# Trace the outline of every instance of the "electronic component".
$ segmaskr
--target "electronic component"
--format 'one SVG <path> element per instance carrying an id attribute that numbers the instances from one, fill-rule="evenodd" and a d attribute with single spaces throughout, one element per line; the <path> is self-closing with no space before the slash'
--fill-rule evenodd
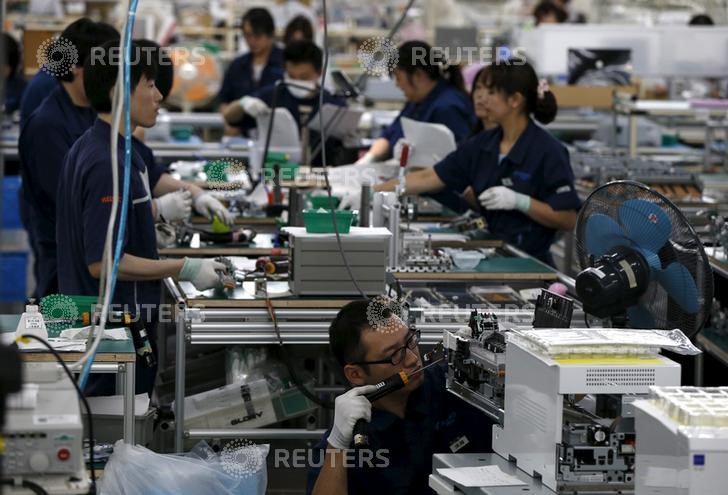
<path id="1" fill-rule="evenodd" d="M 570 299 L 546 290 L 542 290 L 536 301 L 533 325 L 534 328 L 570 328 L 574 306 L 574 301 Z"/>

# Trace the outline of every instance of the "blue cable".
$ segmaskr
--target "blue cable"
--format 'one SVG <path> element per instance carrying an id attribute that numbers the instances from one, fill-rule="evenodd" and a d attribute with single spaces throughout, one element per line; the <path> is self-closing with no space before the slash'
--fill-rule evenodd
<path id="1" fill-rule="evenodd" d="M 127 25 L 124 35 L 124 42 L 125 46 L 123 92 L 124 128 L 124 177 L 121 210 L 119 221 L 117 242 L 114 257 L 111 276 L 109 281 L 112 300 L 114 294 L 120 260 L 123 248 L 123 240 L 125 232 L 129 200 L 132 138 L 131 125 L 130 97 L 131 93 L 131 79 L 130 75 L 131 67 L 130 55 L 133 29 L 138 0 L 132 0 L 129 8 Z M 85 388 L 96 353 L 95 350 L 85 364 L 79 379 L 79 385 L 81 389 Z M 117 153 L 116 149 L 111 152 Z"/>

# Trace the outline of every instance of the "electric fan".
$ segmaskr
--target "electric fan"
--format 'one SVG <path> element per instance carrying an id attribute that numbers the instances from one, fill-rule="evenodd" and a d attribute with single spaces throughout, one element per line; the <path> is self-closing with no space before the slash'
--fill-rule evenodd
<path id="1" fill-rule="evenodd" d="M 698 236 L 679 209 L 665 197 L 640 183 L 631 181 L 614 181 L 595 189 L 585 202 L 578 217 L 576 228 L 577 252 L 581 271 L 576 278 L 576 291 L 586 312 L 600 318 L 612 318 L 616 324 L 623 323 L 632 328 L 667 329 L 678 328 L 689 336 L 696 334 L 702 327 L 708 317 L 713 296 L 713 280 L 711 267 Z"/>
<path id="2" fill-rule="evenodd" d="M 170 104 L 180 107 L 186 112 L 207 105 L 216 97 L 221 85 L 223 75 L 222 68 L 216 55 L 203 46 L 190 45 L 171 47 L 170 54 L 174 68 L 174 76 L 173 85 L 168 100 Z"/>

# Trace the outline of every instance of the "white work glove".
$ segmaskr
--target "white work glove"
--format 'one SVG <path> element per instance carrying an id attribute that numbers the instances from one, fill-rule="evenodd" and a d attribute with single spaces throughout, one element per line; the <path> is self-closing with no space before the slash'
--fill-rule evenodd
<path id="1" fill-rule="evenodd" d="M 271 112 L 270 108 L 265 102 L 258 98 L 249 96 L 243 96 L 239 101 L 240 104 L 245 113 L 249 115 L 254 118 L 256 118 L 259 116 L 265 115 Z"/>
<path id="2" fill-rule="evenodd" d="M 225 265 L 212 259 L 190 258 L 184 258 L 184 264 L 178 278 L 181 281 L 190 281 L 199 292 L 213 288 L 220 288 L 222 285 L 218 271 L 224 272 L 226 268 Z"/>
<path id="3" fill-rule="evenodd" d="M 487 210 L 518 210 L 525 213 L 529 210 L 531 200 L 530 196 L 517 192 L 505 186 L 495 186 L 483 191 L 478 198 L 482 206 Z"/>
<path id="4" fill-rule="evenodd" d="M 374 163 L 377 161 L 375 157 L 371 152 L 367 152 L 365 155 L 358 159 L 355 163 L 355 165 L 362 165 Z"/>
<path id="5" fill-rule="evenodd" d="M 162 217 L 166 222 L 173 222 L 188 219 L 191 213 L 192 199 L 191 193 L 186 190 L 181 190 L 163 195 L 153 200 L 156 207 L 155 221 L 159 221 Z"/>
<path id="6" fill-rule="evenodd" d="M 354 388 L 339 396 L 335 400 L 335 411 L 334 424 L 328 438 L 328 443 L 333 447 L 339 449 L 348 449 L 353 439 L 353 430 L 356 423 L 359 419 L 363 419 L 369 422 L 371 418 L 371 404 L 367 398 L 362 395 L 378 390 L 375 385 L 368 385 Z"/>
<path id="7" fill-rule="evenodd" d="M 202 192 L 194 197 L 194 207 L 197 212 L 211 221 L 213 216 L 217 216 L 219 220 L 229 226 L 234 225 L 234 217 L 220 201 L 207 192 Z"/>
<path id="8" fill-rule="evenodd" d="M 408 141 L 404 139 L 399 139 L 396 143 L 394 147 L 393 154 L 393 158 L 399 163 L 401 158 L 402 150 L 405 144 L 409 146 L 409 157 L 411 157 L 414 151 L 414 146 Z"/>
<path id="9" fill-rule="evenodd" d="M 342 210 L 360 210 L 361 206 L 361 186 L 355 187 L 356 186 L 347 187 L 347 188 L 341 192 L 341 201 L 338 208 Z"/>

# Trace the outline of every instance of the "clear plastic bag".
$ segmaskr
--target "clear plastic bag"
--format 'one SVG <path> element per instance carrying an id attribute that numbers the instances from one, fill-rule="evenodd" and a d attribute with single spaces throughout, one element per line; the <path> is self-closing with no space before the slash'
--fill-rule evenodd
<path id="1" fill-rule="evenodd" d="M 244 441 L 232 441 L 233 448 L 226 447 L 220 455 L 216 454 L 205 442 L 201 442 L 189 453 L 181 455 L 167 454 L 159 454 L 140 446 L 130 445 L 119 441 L 115 444 L 114 452 L 106 465 L 103 478 L 100 482 L 100 494 L 105 495 L 265 495 L 267 483 L 267 470 L 266 459 L 270 445 L 257 445 Z"/>

